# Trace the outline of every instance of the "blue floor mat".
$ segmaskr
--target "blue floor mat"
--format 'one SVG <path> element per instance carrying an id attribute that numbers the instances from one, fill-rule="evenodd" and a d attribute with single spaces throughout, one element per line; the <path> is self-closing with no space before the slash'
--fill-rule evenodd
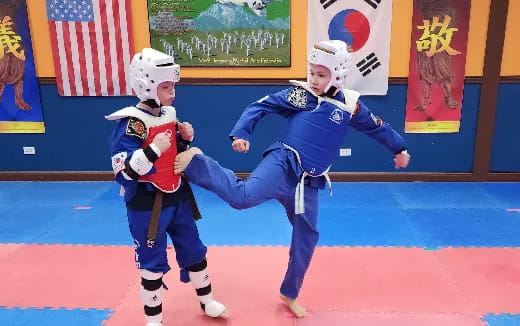
<path id="1" fill-rule="evenodd" d="M 415 227 L 421 235 L 427 246 L 454 247 L 516 247 L 520 246 L 520 214 L 508 212 L 503 209 L 419 209 L 407 210 L 410 219 Z"/>
<path id="2" fill-rule="evenodd" d="M 479 208 L 496 208 L 501 206 L 501 202 L 478 183 L 474 182 L 459 183 L 451 182 L 440 182 L 436 183 L 420 182 L 414 182 L 412 183 L 396 183 L 392 184 L 393 193 L 403 209 L 427 209 L 450 208 L 456 209 Z"/>
<path id="3" fill-rule="evenodd" d="M 480 183 L 478 184 L 481 188 L 485 190 L 499 202 L 502 207 L 509 208 L 520 208 L 520 183 L 516 182 L 500 182 L 502 183 L 494 182 L 487 183 Z"/>
<path id="4" fill-rule="evenodd" d="M 33 309 L 29 308 L 25 309 L 15 308 L 10 309 L 0 307 L 0 325 L 4 326 L 91 326 L 97 326 L 101 325 L 102 321 L 107 319 L 112 312 L 111 310 L 85 309 Z"/>
<path id="5" fill-rule="evenodd" d="M 381 183 L 333 183 L 333 196 L 326 190 L 320 192 L 318 228 L 320 232 L 319 245 L 327 246 L 464 247 L 520 247 L 520 212 L 506 212 L 506 208 L 520 208 L 520 183 L 437 183 L 417 182 Z M 123 201 L 119 194 L 119 186 L 114 182 L 0 182 L 0 216 L 2 224 L 0 231 L 0 243 L 79 244 L 108 245 L 132 245 L 127 225 L 126 212 Z M 246 210 L 235 210 L 212 193 L 194 186 L 194 190 L 203 218 L 197 223 L 203 240 L 208 245 L 289 245 L 291 236 L 291 228 L 282 206 L 274 200 Z M 83 206 L 88 209 L 74 209 Z"/>
<path id="6" fill-rule="evenodd" d="M 487 326 L 516 326 L 520 325 L 520 315 L 504 314 L 495 315 L 493 314 L 489 314 L 485 316 L 484 316 L 483 320 L 485 321 Z"/>
<path id="7" fill-rule="evenodd" d="M 422 238 L 421 234 L 416 230 L 407 212 L 396 208 L 345 208 L 347 209 L 323 207 L 320 211 L 318 226 L 320 233 L 319 245 L 328 246 L 383 246 L 406 247 L 424 247 L 425 243 Z"/>

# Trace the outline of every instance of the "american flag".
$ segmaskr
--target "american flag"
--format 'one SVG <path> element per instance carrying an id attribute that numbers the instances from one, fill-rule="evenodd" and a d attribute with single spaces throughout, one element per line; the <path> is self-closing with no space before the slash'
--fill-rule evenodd
<path id="1" fill-rule="evenodd" d="M 131 18 L 131 0 L 46 0 L 56 79 L 60 96 L 101 96 L 132 95 L 132 90 L 127 78 L 127 74 L 132 56 L 134 52 Z"/>

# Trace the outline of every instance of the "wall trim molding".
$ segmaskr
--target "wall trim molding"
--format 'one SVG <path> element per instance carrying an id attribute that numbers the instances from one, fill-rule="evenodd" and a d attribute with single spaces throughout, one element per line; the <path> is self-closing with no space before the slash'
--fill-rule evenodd
<path id="1" fill-rule="evenodd" d="M 211 78 L 182 78 L 178 85 L 227 85 L 231 86 L 236 85 L 236 86 L 243 85 L 245 86 L 250 85 L 290 85 L 288 79 L 255 79 Z M 501 76 L 499 80 L 500 83 L 520 83 L 520 75 L 513 76 Z M 396 85 L 408 84 L 408 77 L 389 77 L 389 84 Z M 474 84 L 481 84 L 483 81 L 483 76 L 465 76 L 465 83 Z M 56 85 L 56 77 L 38 77 L 39 84 L 48 85 Z"/>
<path id="2" fill-rule="evenodd" d="M 500 73 L 508 12 L 508 4 L 509 0 L 491 0 L 486 45 L 483 70 L 483 78 L 481 86 L 474 151 L 472 172 L 477 176 L 479 180 L 485 181 L 491 167 L 495 122 L 500 80 Z"/>
<path id="3" fill-rule="evenodd" d="M 473 182 L 480 181 L 503 182 L 520 182 L 520 173 L 489 173 L 487 177 L 483 180 L 472 173 L 448 173 L 426 172 L 330 172 L 331 181 L 338 182 Z M 113 173 L 108 171 L 39 171 L 14 171 L 12 172 L 0 172 L 0 181 L 114 181 Z M 251 173 L 237 173 L 237 177 L 246 178 Z"/>

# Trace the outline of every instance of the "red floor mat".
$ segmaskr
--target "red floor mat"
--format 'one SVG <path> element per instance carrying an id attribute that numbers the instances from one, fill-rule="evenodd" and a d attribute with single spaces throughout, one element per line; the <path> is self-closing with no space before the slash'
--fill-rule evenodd
<path id="1" fill-rule="evenodd" d="M 201 313 L 195 293 L 190 284 L 181 283 L 176 266 L 164 279 L 169 288 L 164 297 L 164 319 L 166 324 L 193 325 L 346 325 L 366 326 L 379 325 L 420 326 L 438 325 L 481 326 L 479 317 L 487 313 L 520 312 L 520 249 L 447 249 L 432 251 L 415 248 L 369 248 L 323 247 L 317 249 L 301 293 L 300 301 L 311 313 L 305 320 L 287 317 L 287 310 L 278 297 L 279 287 L 287 264 L 288 247 L 209 247 L 208 261 L 214 296 L 228 307 L 232 316 L 227 320 L 212 320 Z M 0 245 L 0 291 L 0 307 L 105 308 L 115 311 L 105 323 L 109 326 L 120 326 L 144 325 L 143 309 L 139 300 L 139 284 L 138 273 L 133 264 L 133 251 L 131 247 L 52 245 Z"/>

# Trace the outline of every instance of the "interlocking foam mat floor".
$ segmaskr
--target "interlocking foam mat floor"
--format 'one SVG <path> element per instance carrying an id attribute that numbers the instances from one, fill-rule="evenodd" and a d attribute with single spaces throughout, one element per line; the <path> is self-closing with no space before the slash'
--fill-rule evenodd
<path id="1" fill-rule="evenodd" d="M 227 305 L 232 315 L 226 320 L 212 319 L 202 314 L 191 285 L 179 282 L 179 274 L 175 268 L 163 278 L 168 287 L 163 300 L 164 325 L 305 325 L 406 326 L 410 325 L 505 326 L 520 325 L 520 187 L 520 183 L 333 183 L 333 197 L 326 191 L 320 192 L 319 244 L 304 283 L 299 299 L 310 314 L 302 319 L 294 318 L 278 297 L 279 285 L 286 268 L 291 231 L 282 207 L 273 201 L 245 211 L 236 211 L 207 191 L 193 187 L 204 219 L 197 221 L 202 240 L 209 246 L 208 261 L 214 296 Z M 0 182 L 0 279 L 0 325 L 90 325 L 129 326 L 146 324 L 139 296 L 139 280 L 123 204 L 116 184 L 111 182 Z M 174 266 L 173 249 L 168 252 Z"/>

